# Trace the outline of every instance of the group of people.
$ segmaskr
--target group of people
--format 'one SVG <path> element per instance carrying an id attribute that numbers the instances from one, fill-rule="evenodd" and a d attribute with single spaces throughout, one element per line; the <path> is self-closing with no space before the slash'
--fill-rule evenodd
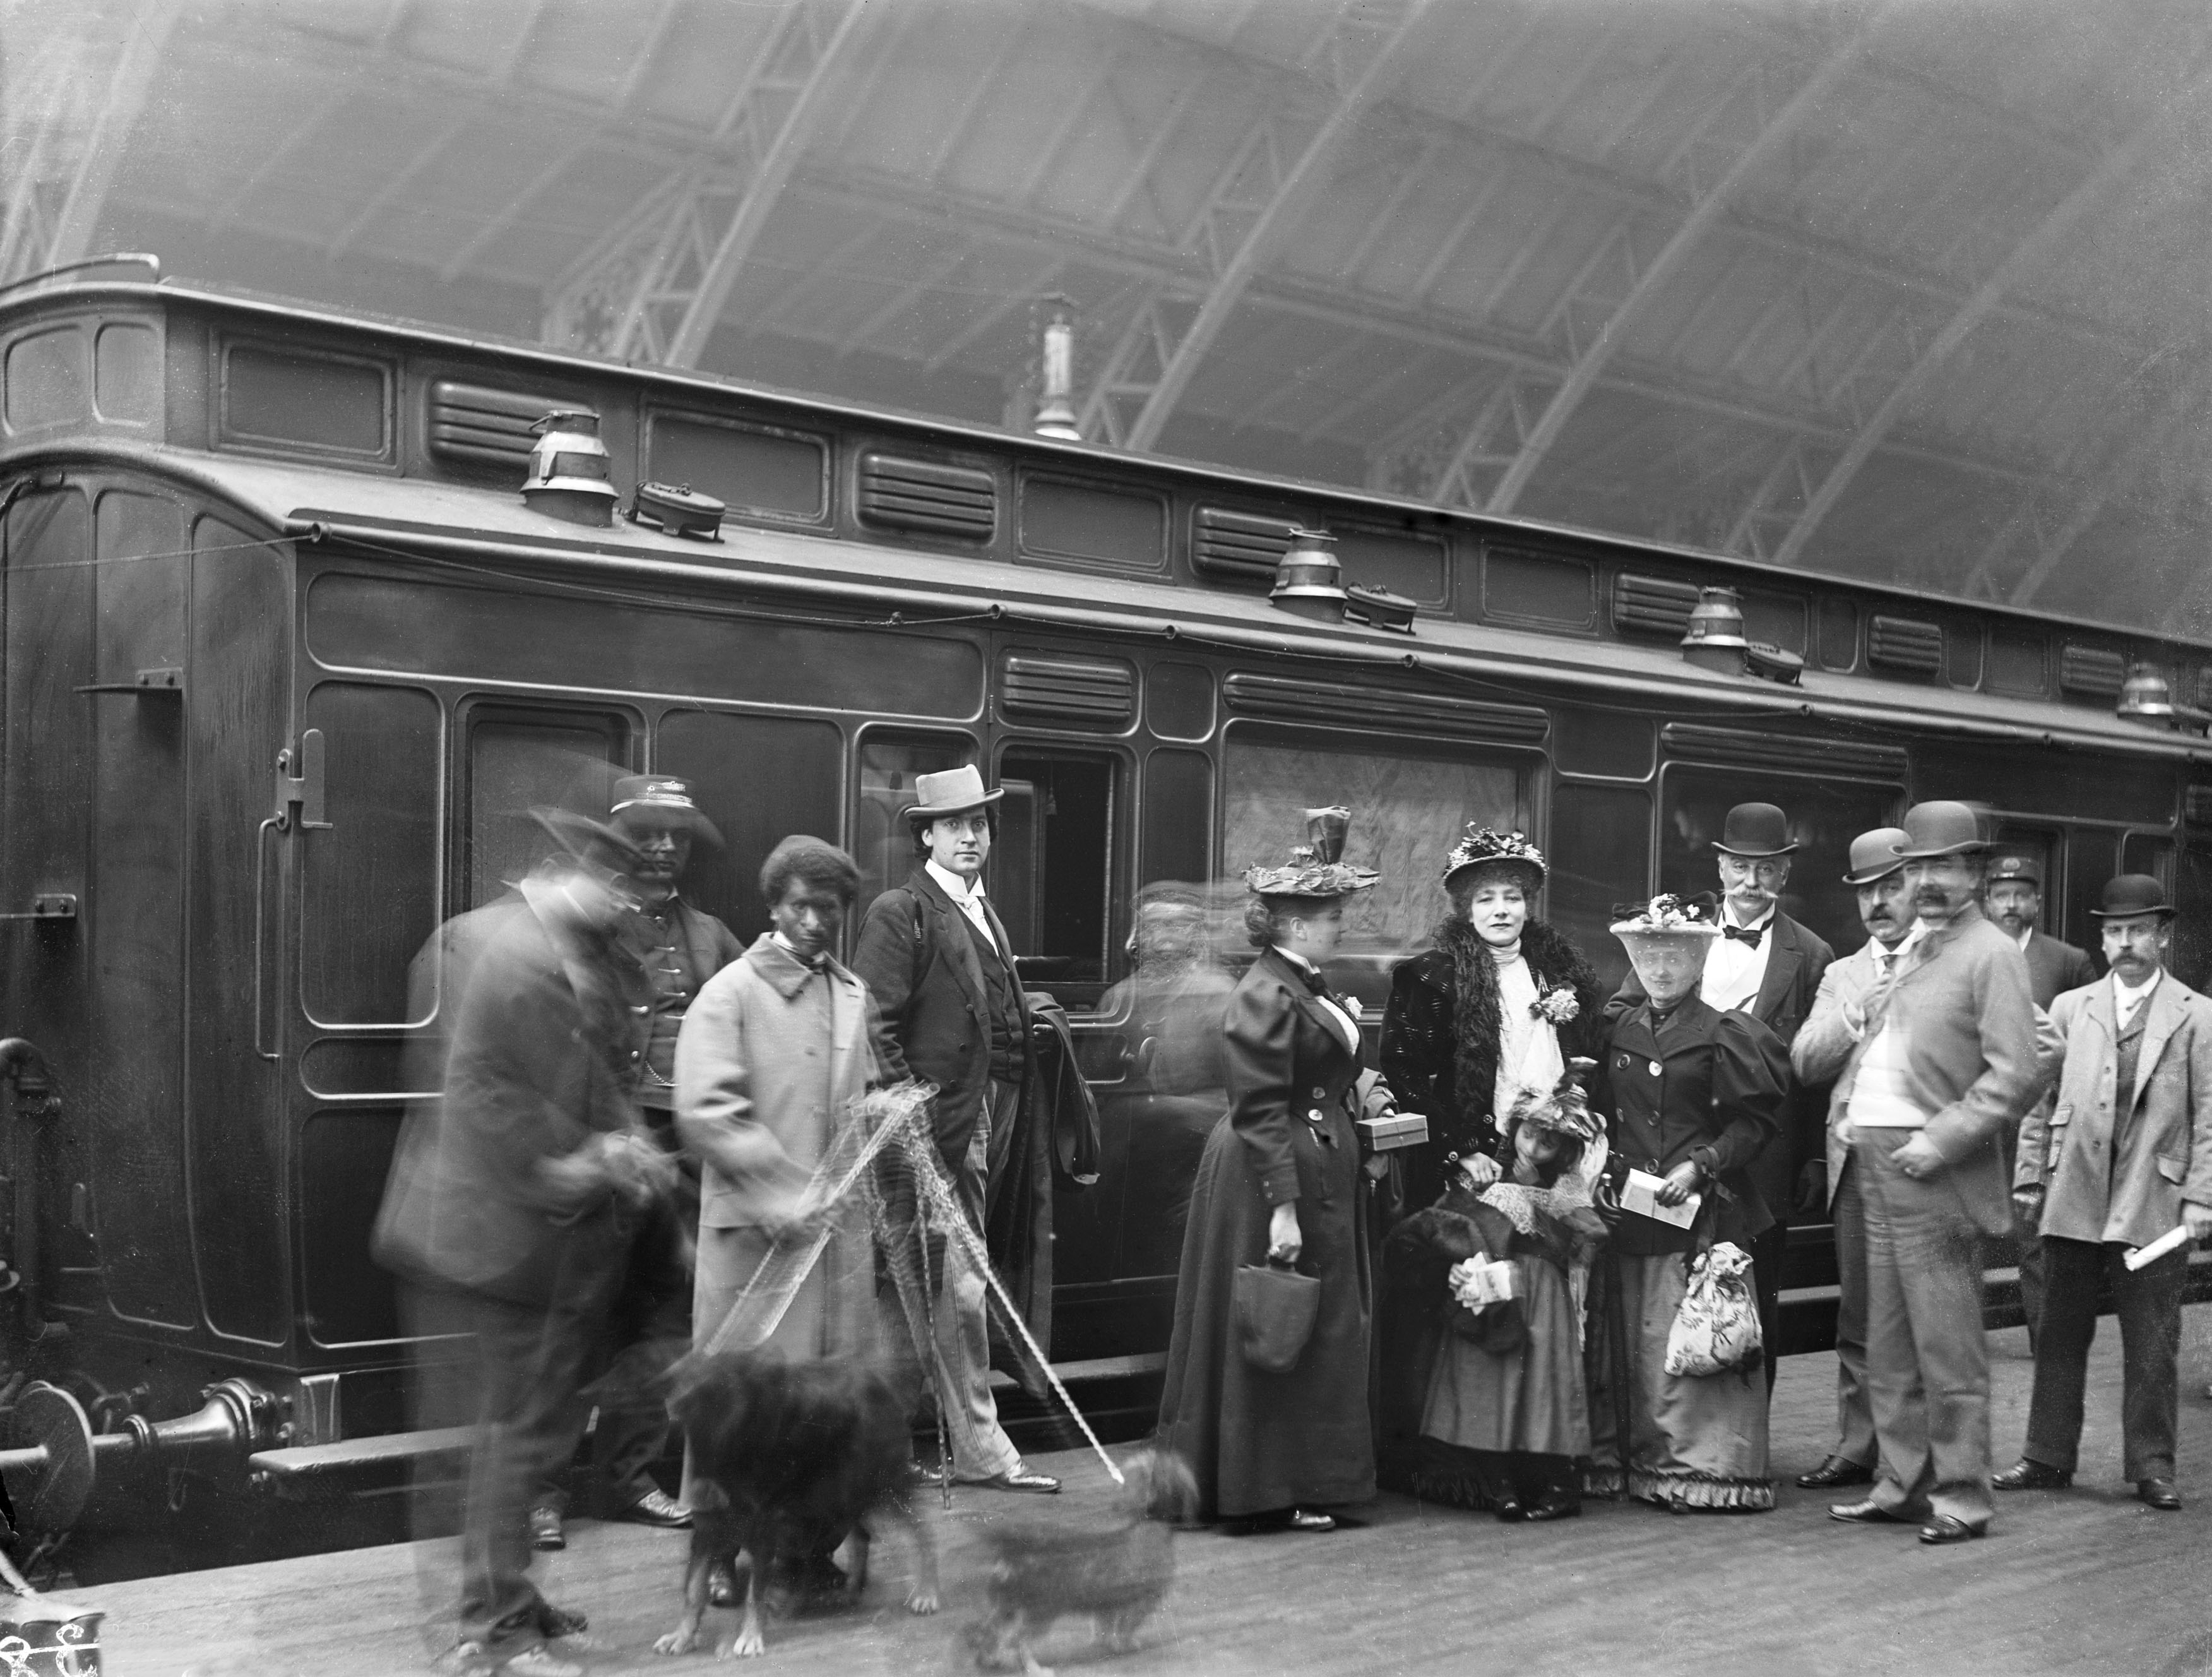
<path id="1" fill-rule="evenodd" d="M 1852 842 L 1849 874 L 1868 942 L 1844 959 L 1779 907 L 1797 847 L 1783 809 L 1738 805 L 1715 843 L 1719 900 L 1662 896 L 1619 913 L 1632 975 L 1607 998 L 1584 953 L 1534 914 L 1547 864 L 1524 836 L 1471 826 L 1441 867 L 1450 907 L 1427 948 L 1395 967 L 1376 1069 L 1367 1067 L 1356 1003 L 1324 982 L 1348 901 L 1376 877 L 1340 860 L 1345 811 L 1316 811 L 1290 864 L 1247 873 L 1255 962 L 1229 998 L 1223 1029 L 1226 1112 L 1206 1140 L 1190 1201 L 1159 1432 L 1194 1463 L 1208 1515 L 1319 1533 L 1382 1484 L 1520 1522 L 1573 1516 L 1585 1493 L 1626 1494 L 1683 1514 L 1772 1509 L 1767 1431 L 1782 1255 L 1792 1214 L 1832 1219 L 1839 1268 L 1838 1442 L 1799 1486 L 1862 1493 L 1828 1511 L 1845 1523 L 1911 1525 L 1931 1546 L 1984 1536 L 1997 1491 L 2063 1487 L 2075 1470 L 2100 1285 L 2110 1280 L 2124 1334 L 2125 1474 L 2149 1508 L 2174 1510 L 2179 1311 L 2189 1247 L 2212 1232 L 2212 1006 L 2166 970 L 2175 910 L 2157 878 L 2126 873 L 2108 882 L 2098 910 L 2109 976 L 2037 927 L 2041 884 L 2027 858 L 1996 856 L 1972 806 L 1934 800 Z M 2016 1235 L 2037 1366 L 2027 1442 L 2018 1465 L 1993 1474 L 1983 1284 L 1987 1240 Z M 1427 1139 L 1400 1152 L 1362 1146 L 1360 1121 L 1395 1109 L 1425 1118 Z M 1255 1278 L 1289 1266 L 1319 1285 L 1301 1303 Z M 1279 1322 L 1305 1341 L 1285 1367 Z"/>

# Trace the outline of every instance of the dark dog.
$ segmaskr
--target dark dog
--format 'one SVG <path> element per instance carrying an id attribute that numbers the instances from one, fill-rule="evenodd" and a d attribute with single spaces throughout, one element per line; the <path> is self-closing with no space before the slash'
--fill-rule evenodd
<path id="1" fill-rule="evenodd" d="M 732 1561 L 741 1547 L 751 1562 L 743 1620 L 721 1657 L 764 1653 L 763 1595 L 782 1561 L 803 1565 L 849 1537 L 852 1562 L 847 1593 L 856 1602 L 866 1588 L 871 1520 L 885 1516 L 903 1525 L 914 1540 L 914 1581 L 905 1605 L 912 1613 L 933 1613 L 939 1602 L 936 1561 L 933 1543 L 903 1495 L 911 1456 L 906 1406 L 890 1378 L 855 1359 L 791 1361 L 754 1351 L 686 1358 L 672 1372 L 669 1411 L 685 1437 L 692 1472 L 720 1489 L 726 1506 L 695 1509 L 683 1614 L 676 1629 L 655 1642 L 656 1652 L 678 1655 L 696 1650 L 714 1562 Z"/>
<path id="2" fill-rule="evenodd" d="M 1036 1520 L 996 1522 L 979 1532 L 995 1562 L 987 1583 L 988 1614 L 969 1631 L 978 1664 L 987 1670 L 1021 1670 L 1031 1677 L 1052 1677 L 1035 1658 L 1031 1645 L 1063 1617 L 1089 1617 L 1109 1652 L 1129 1652 L 1139 1628 L 1158 1607 L 1173 1580 L 1173 1527 L 1190 1522 L 1197 1510 L 1197 1490 L 1192 1473 L 1178 1455 L 1148 1448 L 1121 1462 L 1125 1480 L 1115 1516 L 1101 1530 L 1079 1530 Z"/>

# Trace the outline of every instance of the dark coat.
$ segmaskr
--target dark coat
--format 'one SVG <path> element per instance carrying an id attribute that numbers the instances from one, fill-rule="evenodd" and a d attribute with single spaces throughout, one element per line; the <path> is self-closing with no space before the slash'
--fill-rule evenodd
<path id="1" fill-rule="evenodd" d="M 892 1082 L 911 1077 L 937 1085 L 934 1121 L 940 1153 L 957 1178 L 990 1085 L 990 1014 L 986 981 L 963 916 L 924 867 L 917 865 L 905 886 L 878 896 L 865 915 L 851 964 L 874 996 L 884 1028 L 880 1055 Z M 1006 933 L 986 896 L 984 910 L 1002 949 L 1011 949 Z M 1025 996 L 1022 1001 L 1024 1035 L 1030 1022 Z"/>
<path id="2" fill-rule="evenodd" d="M 1272 950 L 1256 960 L 1231 997 L 1223 1029 L 1231 1107 L 1209 1139 L 1193 1193 L 1162 1401 L 1160 1438 L 1191 1462 L 1208 1516 L 1366 1501 L 1376 1488 L 1368 1405 L 1368 1339 L 1372 1286 L 1365 1194 L 1350 1097 L 1361 1067 L 1291 963 Z M 1263 1374 L 1243 1360 L 1231 1303 L 1237 1268 L 1264 1263 L 1272 1207 L 1296 1200 L 1304 1248 L 1297 1267 L 1323 1284 L 1316 1325 L 1298 1364 L 1287 1374 Z"/>
<path id="3" fill-rule="evenodd" d="M 1636 1216 L 1625 1217 L 1614 1235 L 1614 1249 L 1634 1255 L 1690 1249 L 1695 1233 L 1745 1246 L 1776 1222 L 1747 1168 L 1771 1139 L 1790 1079 L 1789 1058 L 1777 1036 L 1741 1010 L 1717 1011 L 1693 995 L 1657 1030 L 1646 1003 L 1615 1020 L 1601 1066 L 1601 1103 L 1607 1115 L 1614 1176 L 1628 1166 L 1662 1176 L 1694 1157 L 1727 1194 L 1705 1189 L 1712 1218 L 1692 1232 Z"/>
<path id="4" fill-rule="evenodd" d="M 2060 994 L 2094 982 L 2098 975 L 2094 963 L 2086 951 L 2039 930 L 2032 933 L 2024 952 L 2028 964 L 2033 997 L 2037 1006 L 2048 1011 Z"/>
<path id="5" fill-rule="evenodd" d="M 1832 946 L 1778 908 L 1765 935 L 1772 941 L 1759 990 L 1744 1012 L 1768 1028 L 1786 1052 L 1812 1010 L 1823 975 L 1835 958 Z M 1787 1223 L 1796 1201 L 1797 1178 L 1806 1161 L 1825 1157 L 1828 1091 L 1826 1086 L 1800 1086 L 1784 1060 L 1784 1072 L 1789 1092 L 1784 1109 L 1775 1115 L 1778 1139 L 1763 1149 L 1751 1167 L 1751 1177 L 1773 1219 Z M 1632 967 L 1606 1012 L 1612 1024 L 1646 1000 Z"/>

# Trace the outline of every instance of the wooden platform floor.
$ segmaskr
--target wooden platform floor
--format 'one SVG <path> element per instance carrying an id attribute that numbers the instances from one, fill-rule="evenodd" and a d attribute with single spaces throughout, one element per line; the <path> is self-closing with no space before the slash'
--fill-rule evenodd
<path id="1" fill-rule="evenodd" d="M 2179 1516 L 2146 1510 L 2119 1481 L 2118 1327 L 2104 1322 L 2093 1370 L 2083 1471 L 2073 1491 L 2003 1497 L 1991 1538 L 1952 1549 L 1923 1549 L 1908 1528 L 1858 1529 L 1825 1518 L 1826 1498 L 1784 1486 L 1779 1510 L 1764 1516 L 1673 1517 L 1643 1505 L 1593 1504 L 1582 1519 L 1528 1528 L 1386 1497 L 1359 1527 L 1329 1536 L 1184 1534 L 1176 1590 L 1134 1654 L 1111 1659 L 1065 1625 L 1040 1651 L 1063 1673 L 1128 1677 L 1163 1674 L 1649 1673 L 1699 1677 L 2064 1673 L 2180 1677 L 2212 1669 L 2212 1304 L 2190 1308 L 2185 1330 L 2181 1488 L 2189 1505 Z M 392 1677 L 425 1668 L 418 1653 L 415 1551 L 402 1546 L 73 1591 L 106 1613 L 104 1669 L 122 1677 Z M 972 1533 L 1016 1503 L 1001 1493 L 967 1492 L 948 1515 L 930 1507 L 941 1537 L 946 1611 L 917 1620 L 895 1607 L 906 1561 L 896 1542 L 882 1545 L 868 1606 L 857 1613 L 773 1625 L 761 1677 L 919 1676 L 973 1670 L 958 1631 L 975 1611 L 979 1556 Z M 590 1613 L 598 1648 L 585 1656 L 595 1677 L 722 1671 L 708 1654 L 665 1660 L 649 1649 L 675 1614 L 684 1536 L 578 1521 L 566 1553 L 542 1558 L 550 1596 Z M 1771 1427 L 1777 1473 L 1793 1474 L 1817 1462 L 1832 1437 L 1833 1360 L 1826 1354 L 1784 1359 Z M 2022 1329 L 1994 1334 L 1997 1461 L 2013 1461 L 2023 1437 L 2031 1369 Z M 1021 1498 L 1020 1508 L 1084 1520 L 1111 1490 L 1088 1452 L 1034 1459 L 1070 1480 L 1056 1504 Z"/>

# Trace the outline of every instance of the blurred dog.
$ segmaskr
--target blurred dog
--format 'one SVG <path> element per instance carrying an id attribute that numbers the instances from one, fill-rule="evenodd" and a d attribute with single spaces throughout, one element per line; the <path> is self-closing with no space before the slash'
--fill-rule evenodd
<path id="1" fill-rule="evenodd" d="M 1139 1629 L 1159 1606 L 1173 1580 L 1173 1528 L 1194 1518 L 1199 1498 L 1194 1476 L 1179 1455 L 1146 1448 L 1121 1462 L 1125 1480 L 1115 1519 L 1102 1530 L 1078 1530 L 1038 1520 L 995 1522 L 978 1533 L 995 1560 L 986 1586 L 988 1613 L 968 1631 L 977 1663 L 986 1670 L 1020 1670 L 1031 1677 L 1053 1677 L 1035 1658 L 1032 1644 L 1063 1617 L 1089 1617 L 1109 1653 L 1132 1650 Z"/>
<path id="2" fill-rule="evenodd" d="M 866 1584 L 871 1522 L 887 1516 L 909 1533 L 915 1558 L 907 1609 L 918 1614 L 937 1611 L 938 1582 L 934 1545 L 904 1496 L 911 1451 L 905 1402 L 882 1370 L 853 1359 L 787 1361 L 771 1353 L 736 1352 L 687 1358 L 672 1370 L 669 1412 L 684 1432 L 693 1473 L 720 1488 L 724 1507 L 696 1507 L 683 1612 L 676 1629 L 654 1643 L 656 1652 L 683 1655 L 697 1648 L 713 1565 L 744 1549 L 751 1562 L 743 1620 L 720 1656 L 745 1657 L 764 1653 L 763 1596 L 782 1559 L 805 1564 L 849 1536 L 848 1601 L 858 1601 Z"/>

